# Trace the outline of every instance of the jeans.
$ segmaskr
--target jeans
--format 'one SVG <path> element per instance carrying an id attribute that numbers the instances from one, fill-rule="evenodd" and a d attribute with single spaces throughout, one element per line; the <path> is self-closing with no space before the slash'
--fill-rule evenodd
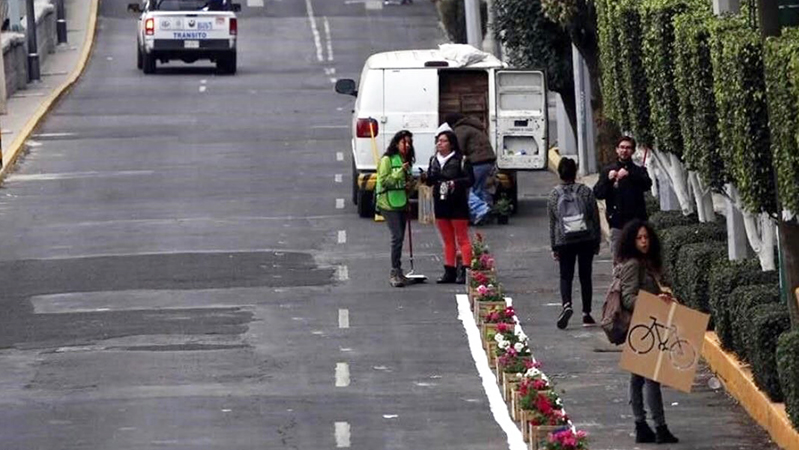
<path id="1" fill-rule="evenodd" d="M 471 189 L 474 193 L 488 205 L 492 205 L 492 196 L 490 192 L 488 192 L 486 185 L 488 178 L 494 167 L 494 162 L 484 163 L 473 165 L 474 183 Z"/>
<path id="2" fill-rule="evenodd" d="M 436 225 L 442 237 L 444 246 L 444 260 L 446 266 L 456 267 L 456 242 L 461 251 L 461 255 L 464 266 L 468 267 L 471 263 L 471 244 L 469 239 L 468 226 L 468 220 L 464 219 L 436 219 Z"/>
<path id="3" fill-rule="evenodd" d="M 572 303 L 572 289 L 576 261 L 578 266 L 582 300 L 582 311 L 586 314 L 590 313 L 592 309 L 592 265 L 594 254 L 594 243 L 586 242 L 588 243 L 569 244 L 557 248 L 560 270 L 560 287 L 562 302 L 564 306 Z"/>
<path id="4" fill-rule="evenodd" d="M 634 417 L 636 422 L 642 422 L 646 420 L 646 412 L 644 408 L 644 398 L 651 412 L 652 419 L 656 426 L 661 426 L 666 425 L 664 413 L 660 383 L 635 374 L 631 374 L 630 385 L 630 400 Z"/>
<path id="5" fill-rule="evenodd" d="M 478 197 L 474 191 L 471 191 L 469 195 L 469 201 L 468 201 L 470 212 L 470 219 L 472 223 L 476 224 L 482 221 L 482 220 L 491 210 L 489 205 L 479 197 Z"/>
<path id="6" fill-rule="evenodd" d="M 406 224 L 406 212 L 401 210 L 396 211 L 381 211 L 382 216 L 384 217 L 391 234 L 391 259 L 392 269 L 401 269 L 401 257 L 404 239 Z"/>

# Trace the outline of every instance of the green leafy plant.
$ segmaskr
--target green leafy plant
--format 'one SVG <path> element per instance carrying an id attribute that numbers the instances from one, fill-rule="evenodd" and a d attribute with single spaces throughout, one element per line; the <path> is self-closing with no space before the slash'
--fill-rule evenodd
<path id="1" fill-rule="evenodd" d="M 651 215 L 649 221 L 657 231 L 662 231 L 677 226 L 682 226 L 698 224 L 698 220 L 697 215 L 693 214 L 689 215 L 683 215 L 681 211 L 660 211 Z"/>
<path id="2" fill-rule="evenodd" d="M 776 349 L 779 336 L 790 329 L 790 319 L 787 309 L 783 303 L 767 304 L 755 306 L 747 310 L 748 325 L 747 330 L 747 345 L 751 346 L 750 355 L 751 365 L 756 385 L 767 394 L 772 401 L 780 402 L 784 399 L 778 372 L 776 356 Z"/>
<path id="3" fill-rule="evenodd" d="M 710 313 L 708 286 L 709 274 L 713 267 L 727 258 L 727 249 L 725 243 L 717 241 L 700 242 L 683 246 L 679 251 L 677 261 L 673 286 L 677 298 L 692 308 L 705 312 Z"/>
<path id="4" fill-rule="evenodd" d="M 799 371 L 799 330 L 793 330 L 782 335 L 778 340 L 776 356 L 781 387 L 783 391 L 785 399 L 786 410 L 795 429 L 799 431 L 799 379 L 796 375 Z"/>
<path id="5" fill-rule="evenodd" d="M 626 110 L 630 129 L 642 145 L 651 146 L 653 141 L 650 107 L 648 97 L 648 81 L 644 66 L 642 51 L 643 30 L 641 20 L 641 16 L 638 6 L 638 0 L 618 0 L 613 12 L 617 13 L 613 15 L 612 26 L 615 26 L 614 32 L 619 34 L 619 48 L 618 59 L 615 63 L 621 66 L 621 74 L 624 94 L 622 108 Z"/>
<path id="6" fill-rule="evenodd" d="M 672 227 L 660 232 L 664 268 L 668 276 L 673 279 L 676 274 L 676 266 L 680 250 L 685 245 L 694 243 L 714 241 L 721 242 L 726 240 L 726 229 L 723 224 L 712 222 L 707 223 L 699 223 L 692 225 L 680 226 Z"/>
<path id="7" fill-rule="evenodd" d="M 498 215 L 503 216 L 508 216 L 512 213 L 513 207 L 511 200 L 508 198 L 507 194 L 503 193 L 500 198 L 495 201 L 493 207 L 493 212 Z"/>
<path id="8" fill-rule="evenodd" d="M 771 305 L 773 309 L 779 309 L 780 305 L 779 286 L 774 284 L 760 284 L 756 285 L 741 286 L 732 291 L 728 304 L 729 315 L 732 319 L 732 348 L 741 360 L 752 362 L 750 348 L 754 351 L 752 345 L 750 325 L 752 318 L 749 311 L 754 307 L 766 304 Z"/>

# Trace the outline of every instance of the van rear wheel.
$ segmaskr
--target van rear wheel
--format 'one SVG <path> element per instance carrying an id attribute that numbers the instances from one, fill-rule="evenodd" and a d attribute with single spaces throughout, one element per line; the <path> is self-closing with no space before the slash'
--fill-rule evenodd
<path id="1" fill-rule="evenodd" d="M 357 195 L 357 210 L 360 217 L 366 218 L 370 218 L 374 216 L 375 212 L 373 201 L 373 196 L 374 192 L 365 190 L 359 189 Z"/>

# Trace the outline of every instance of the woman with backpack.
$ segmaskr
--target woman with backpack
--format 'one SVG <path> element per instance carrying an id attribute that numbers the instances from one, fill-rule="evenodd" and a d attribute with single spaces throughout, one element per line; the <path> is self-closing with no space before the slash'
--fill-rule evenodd
<path id="1" fill-rule="evenodd" d="M 635 307 L 638 293 L 641 290 L 657 295 L 665 301 L 674 301 L 674 298 L 661 287 L 662 271 L 661 244 L 651 225 L 636 218 L 626 225 L 621 232 L 617 254 L 619 264 L 616 268 L 620 283 L 622 304 L 624 308 L 632 313 Z M 665 421 L 660 383 L 631 373 L 630 386 L 630 400 L 635 421 L 636 443 L 677 443 L 678 439 L 669 431 Z M 646 422 L 646 412 L 644 407 L 644 398 L 657 428 L 654 432 Z"/>
<path id="2" fill-rule="evenodd" d="M 447 127 L 436 134 L 436 153 L 430 160 L 427 173 L 422 179 L 426 184 L 433 187 L 436 224 L 443 240 L 444 248 L 444 273 L 436 283 L 448 283 L 465 284 L 465 267 L 456 268 L 456 248 L 459 248 L 465 266 L 471 263 L 471 245 L 469 237 L 469 211 L 468 198 L 471 187 L 474 183 L 474 176 L 471 164 L 466 159 L 459 147 L 457 138 L 451 128 Z"/>
<path id="3" fill-rule="evenodd" d="M 408 184 L 412 180 L 411 169 L 415 160 L 415 156 L 411 131 L 401 130 L 395 134 L 378 165 L 376 189 L 377 194 L 376 205 L 388 226 L 391 236 L 391 261 L 392 267 L 389 280 L 391 287 L 403 287 L 408 284 L 401 267 L 401 258 L 407 218 Z"/>
<path id="4" fill-rule="evenodd" d="M 550 235 L 552 256 L 559 263 L 562 310 L 557 320 L 557 327 L 564 330 L 573 314 L 572 299 L 572 288 L 576 262 L 577 263 L 581 289 L 582 302 L 583 326 L 592 326 L 596 323 L 591 315 L 592 307 L 592 270 L 593 256 L 599 252 L 601 233 L 598 208 L 592 190 L 583 184 L 575 182 L 577 173 L 577 166 L 574 160 L 567 158 L 562 158 L 558 166 L 561 183 L 551 191 L 548 203 L 548 213 L 550 221 Z"/>

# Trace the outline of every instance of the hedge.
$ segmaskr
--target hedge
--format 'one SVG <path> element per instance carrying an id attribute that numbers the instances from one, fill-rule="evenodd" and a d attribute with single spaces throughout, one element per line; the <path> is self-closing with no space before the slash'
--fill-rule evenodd
<path id="1" fill-rule="evenodd" d="M 660 208 L 659 199 L 653 196 L 650 191 L 644 192 L 645 207 L 647 214 L 647 216 L 651 218 L 656 213 L 660 212 Z"/>
<path id="2" fill-rule="evenodd" d="M 783 208 L 793 211 L 799 211 L 799 144 L 797 140 L 799 133 L 799 30 L 787 28 L 781 38 L 770 38 L 766 41 L 764 60 L 766 68 L 766 87 L 769 115 L 769 125 L 772 135 L 771 149 L 778 181 L 777 187 Z"/>
<path id="3" fill-rule="evenodd" d="M 693 225 L 677 226 L 669 228 L 660 232 L 662 248 L 663 263 L 665 271 L 670 280 L 676 275 L 675 268 L 680 249 L 687 244 L 712 241 L 726 241 L 726 227 L 722 224 L 714 222 L 707 223 L 698 223 Z"/>
<path id="4" fill-rule="evenodd" d="M 613 24 L 617 15 L 615 11 L 616 0 L 595 0 L 597 12 L 599 47 L 599 57 L 601 77 L 602 109 L 605 116 L 619 125 L 622 129 L 629 130 L 630 126 L 626 116 L 626 109 L 623 105 L 623 100 L 627 98 L 622 92 L 624 88 L 622 81 L 620 65 L 616 62 L 620 60 L 619 35 L 615 30 Z"/>
<path id="5" fill-rule="evenodd" d="M 662 231 L 666 229 L 678 226 L 684 226 L 698 224 L 698 218 L 696 214 L 687 215 L 683 215 L 681 211 L 660 211 L 650 216 L 649 221 L 656 231 Z"/>
<path id="6" fill-rule="evenodd" d="M 709 9 L 705 8 L 678 15 L 674 20 L 675 38 L 675 84 L 679 100 L 680 122 L 683 140 L 683 157 L 688 168 L 698 172 L 701 178 L 716 190 L 721 190 L 728 179 L 721 156 L 716 101 L 713 90 L 714 80 L 710 44 L 710 35 L 709 22 L 712 18 Z"/>
<path id="7" fill-rule="evenodd" d="M 708 285 L 709 274 L 715 265 L 722 263 L 727 259 L 727 249 L 724 242 L 700 242 L 683 246 L 679 251 L 673 282 L 674 290 L 677 298 L 690 307 L 708 313 L 710 312 Z"/>
<path id="8" fill-rule="evenodd" d="M 795 429 L 799 431 L 799 376 L 796 375 L 799 373 L 799 330 L 794 330 L 782 335 L 778 340 L 776 355 L 779 377 L 785 400 L 786 410 L 792 422 Z"/>
<path id="9" fill-rule="evenodd" d="M 754 380 L 758 387 L 766 393 L 773 402 L 782 402 L 784 398 L 780 383 L 779 374 L 777 366 L 776 353 L 778 338 L 791 327 L 789 314 L 786 305 L 779 303 L 778 305 L 770 304 L 760 305 L 750 308 L 747 312 L 748 316 L 746 318 L 749 323 L 747 337 L 747 344 L 751 345 L 750 353 Z"/>
<path id="10" fill-rule="evenodd" d="M 768 303 L 773 308 L 775 303 L 780 304 L 779 285 L 769 284 L 742 286 L 737 288 L 730 294 L 730 298 L 728 302 L 728 310 L 732 326 L 733 349 L 743 361 L 751 361 L 750 347 L 751 339 L 747 338 L 747 335 L 752 335 L 748 329 L 751 316 L 748 315 L 751 308 Z"/>
<path id="11" fill-rule="evenodd" d="M 728 307 L 730 295 L 736 287 L 759 284 L 775 284 L 779 283 L 777 271 L 763 272 L 758 259 L 753 258 L 739 261 L 725 261 L 717 265 L 710 274 L 709 285 L 710 308 L 714 318 L 715 330 L 724 349 L 733 350 L 733 342 L 731 317 Z"/>
<path id="12" fill-rule="evenodd" d="M 612 24 L 616 28 L 612 31 L 619 34 L 619 45 L 618 60 L 613 63 L 621 65 L 622 82 L 624 86 L 622 90 L 624 96 L 620 98 L 627 103 L 621 107 L 626 111 L 629 128 L 636 137 L 639 144 L 649 146 L 653 145 L 653 139 L 648 96 L 648 83 L 643 61 L 642 50 L 643 31 L 640 12 L 638 8 L 638 0 L 615 0 L 617 4 L 613 9 L 613 17 Z"/>

